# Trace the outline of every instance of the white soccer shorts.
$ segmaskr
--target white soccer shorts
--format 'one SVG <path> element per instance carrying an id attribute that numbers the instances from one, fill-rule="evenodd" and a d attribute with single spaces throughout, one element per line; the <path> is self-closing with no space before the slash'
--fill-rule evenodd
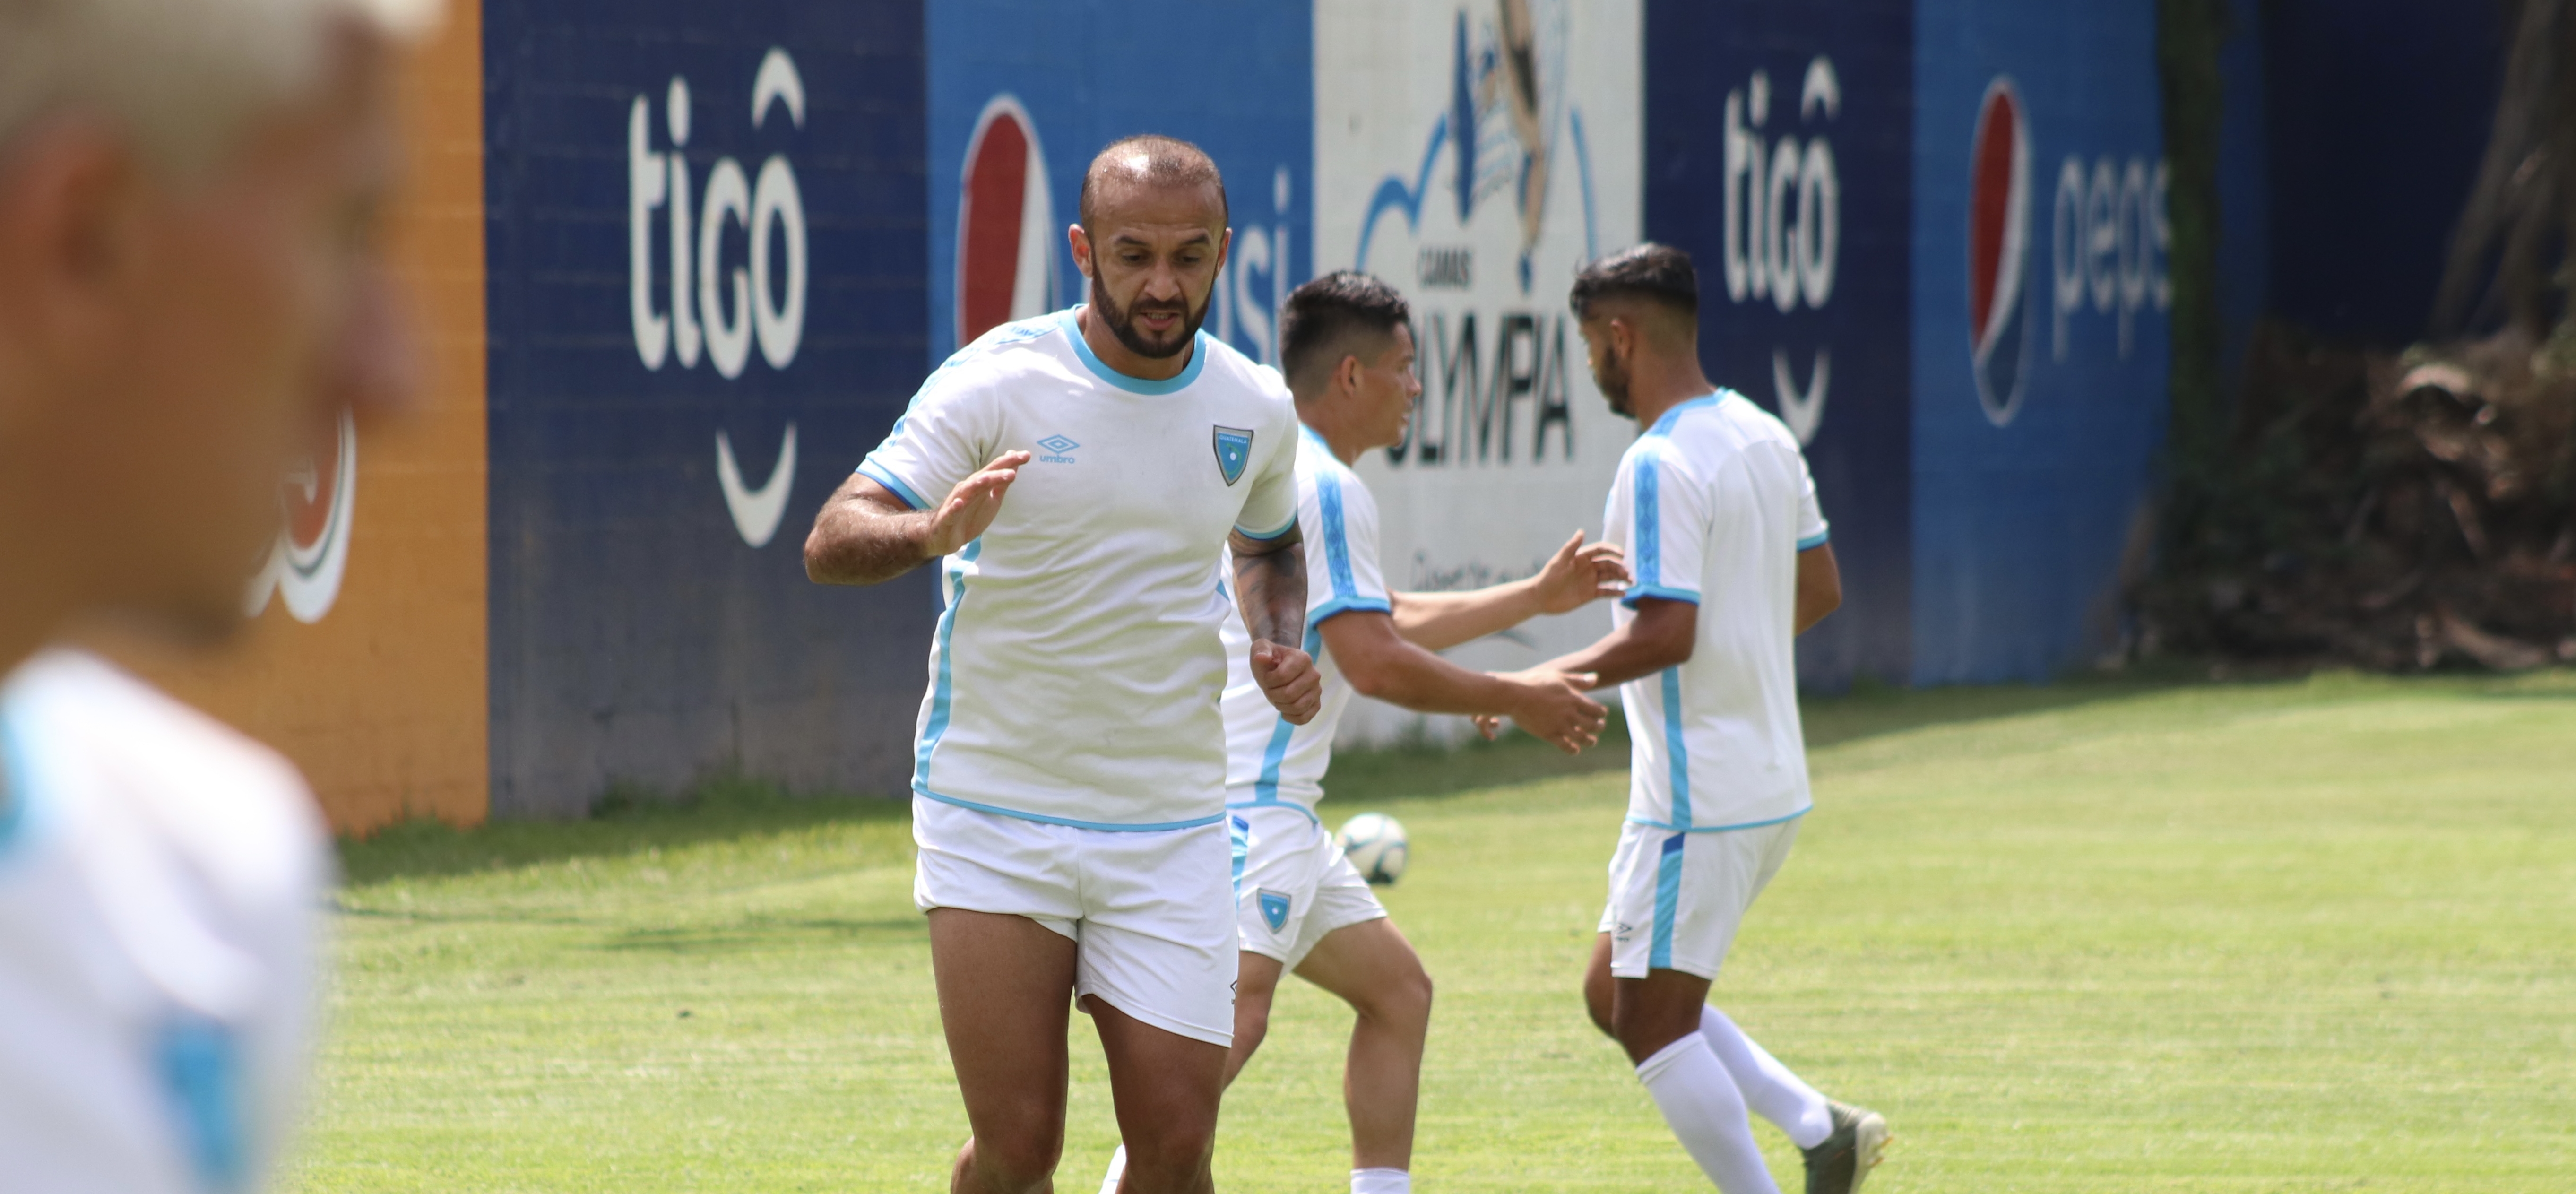
<path id="1" fill-rule="evenodd" d="M 1176 830 L 1112 831 L 1070 827 L 963 808 L 915 796 L 913 822 L 917 853 L 915 900 L 920 909 L 950 908 L 1025 917 L 1077 943 L 1076 995 L 1099 998 L 1129 1016 L 1183 1036 L 1227 1047 L 1232 1039 L 1234 986 L 1239 968 L 1230 913 L 1232 862 L 1225 823 Z"/>
<path id="2" fill-rule="evenodd" d="M 1277 959 L 1292 972 L 1325 936 L 1337 929 L 1386 917 L 1388 913 L 1330 833 L 1296 806 L 1234 808 L 1231 815 L 1245 823 L 1246 856 L 1235 896 L 1240 949 Z"/>
<path id="3" fill-rule="evenodd" d="M 1748 910 L 1787 859 L 1800 822 L 1795 819 L 1768 826 L 1712 832 L 1683 833 L 1626 823 L 1609 868 L 1610 895 L 1598 931 L 1612 935 L 1611 971 L 1615 977 L 1642 979 L 1653 969 L 1671 969 L 1714 980 Z"/>

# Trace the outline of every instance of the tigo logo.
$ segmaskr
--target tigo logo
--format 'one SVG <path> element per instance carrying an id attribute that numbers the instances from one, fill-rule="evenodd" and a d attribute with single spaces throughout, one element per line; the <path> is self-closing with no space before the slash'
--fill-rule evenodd
<path id="1" fill-rule="evenodd" d="M 659 372 L 668 360 L 681 369 L 693 369 L 702 357 L 729 382 L 743 375 L 754 347 L 773 370 L 789 369 L 801 345 L 809 281 L 808 228 L 794 167 L 783 153 L 770 153 L 753 176 L 734 156 L 719 156 L 706 178 L 703 197 L 693 199 L 694 177 L 685 151 L 695 124 L 688 80 L 675 75 L 667 86 L 662 123 L 671 148 L 654 149 L 651 96 L 638 94 L 630 103 L 627 136 L 630 232 L 630 316 L 637 357 L 645 369 Z M 720 428 L 715 434 L 718 485 L 738 534 L 753 549 L 769 544 L 782 520 L 796 465 L 796 426 L 786 425 L 769 479 L 754 487 L 746 481 L 729 437 Z M 759 129 L 776 109 L 794 130 L 806 125 L 806 89 L 790 54 L 773 46 L 759 62 L 750 98 L 750 126 Z M 668 304 L 656 300 L 656 261 L 667 255 Z M 668 224 L 668 254 L 657 251 L 653 234 L 657 210 Z"/>
<path id="2" fill-rule="evenodd" d="M 1784 112 L 1778 137 L 1767 132 L 1774 108 L 1769 72 L 1755 70 L 1744 88 L 1730 91 L 1724 106 L 1722 267 L 1730 303 L 1767 302 L 1781 315 L 1827 308 L 1833 299 L 1840 249 L 1842 188 L 1830 130 L 1842 111 L 1842 82 L 1830 56 L 1812 56 L 1801 77 L 1796 107 L 1797 134 Z M 1772 379 L 1780 415 L 1802 445 L 1811 443 L 1820 427 L 1830 386 L 1831 353 L 1824 345 L 1816 348 L 1805 386 L 1797 383 L 1795 364 L 1786 346 L 1772 349 Z"/>
<path id="3" fill-rule="evenodd" d="M 1017 98 L 1005 92 L 988 101 L 968 142 L 960 191 L 955 279 L 957 344 L 962 347 L 999 324 L 1044 314 L 1057 306 L 1056 223 L 1052 212 L 1047 169 L 1033 120 Z"/>
<path id="4" fill-rule="evenodd" d="M 1971 151 L 1971 190 L 1969 208 L 1969 309 L 1972 364 L 1979 399 L 1988 419 L 1998 427 L 2010 423 L 2018 411 L 2028 380 L 2030 357 L 2025 279 L 2028 268 L 2031 148 L 2024 107 L 2009 76 L 1999 76 L 1990 83 L 1980 108 Z"/>

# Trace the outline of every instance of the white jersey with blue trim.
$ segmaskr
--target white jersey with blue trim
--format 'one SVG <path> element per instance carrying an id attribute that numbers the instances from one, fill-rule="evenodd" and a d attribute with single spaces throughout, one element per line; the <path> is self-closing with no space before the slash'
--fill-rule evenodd
<path id="1" fill-rule="evenodd" d="M 1282 719 L 1252 678 L 1248 660 L 1250 634 L 1237 611 L 1227 619 L 1224 629 L 1230 671 L 1224 696 L 1227 754 L 1227 802 L 1230 808 L 1288 804 L 1312 815 L 1329 762 L 1336 726 L 1354 691 L 1323 644 L 1320 627 L 1334 616 L 1353 611 L 1391 612 L 1392 604 L 1379 572 L 1377 513 L 1373 496 L 1355 472 L 1336 458 L 1320 436 L 1301 425 L 1296 465 L 1299 522 L 1304 543 L 1309 590 L 1304 648 L 1316 661 L 1322 684 L 1320 712 L 1303 727 Z"/>
<path id="2" fill-rule="evenodd" d="M 919 715 L 912 789 L 925 798 L 996 813 L 1092 829 L 1149 830 L 1212 824 L 1223 816 L 1224 731 L 1218 705 L 1227 670 L 1219 629 L 1233 607 L 1212 580 L 1231 529 L 1261 540 L 1285 535 L 1295 523 L 1294 404 L 1279 374 L 1202 333 L 1182 374 L 1160 382 L 1115 373 L 1084 342 L 1074 309 L 997 327 L 953 356 L 926 381 L 888 437 L 858 469 L 916 508 L 928 508 L 1005 450 L 1031 451 L 988 531 L 941 564 L 942 612 L 929 656 L 929 686 Z"/>
<path id="3" fill-rule="evenodd" d="M 1804 814 L 1810 801 L 1793 654 L 1798 554 L 1827 542 L 1828 528 L 1797 440 L 1777 418 L 1730 390 L 1669 409 L 1623 455 L 1607 505 L 1604 538 L 1624 546 L 1636 579 L 1613 612 L 1614 626 L 1628 625 L 1640 600 L 1653 597 L 1697 604 L 1696 644 L 1687 663 L 1623 684 L 1621 692 L 1632 743 L 1631 822 L 1676 831 L 1719 831 L 1775 823 Z"/>
<path id="4" fill-rule="evenodd" d="M 262 1189 L 282 1139 L 295 1122 L 305 1077 L 323 902 L 332 873 L 327 835 L 302 780 L 282 758 L 91 656 L 57 649 L 23 664 L 0 689 L 0 1172 L 0 1187 L 78 1194 L 213 1194 Z"/>

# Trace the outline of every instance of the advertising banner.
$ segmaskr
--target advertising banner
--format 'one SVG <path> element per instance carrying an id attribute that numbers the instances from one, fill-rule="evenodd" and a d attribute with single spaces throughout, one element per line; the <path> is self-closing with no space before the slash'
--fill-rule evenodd
<path id="1" fill-rule="evenodd" d="M 2115 640 L 2121 564 L 2138 534 L 2168 414 L 2169 227 L 2152 0 L 2077 5 L 1922 0 L 1917 9 L 1913 231 L 1914 681 L 1922 684 L 2045 678 L 2086 661 Z"/>
<path id="2" fill-rule="evenodd" d="M 1914 0 L 1856 0 L 1828 6 L 1789 0 L 1730 0 L 1724 3 L 1650 5 L 1648 18 L 1645 213 L 1647 237 L 1687 249 L 1700 269 L 1702 363 L 1716 383 L 1739 391 L 1781 417 L 1804 445 L 1844 580 L 1844 607 L 1798 642 L 1801 680 L 1834 689 L 1861 675 L 1901 682 L 1910 669 L 1913 471 L 1909 346 Z"/>
<path id="3" fill-rule="evenodd" d="M 1463 590 L 1529 575 L 1576 529 L 1597 537 L 1610 480 L 1636 428 L 1610 412 L 1594 385 L 1565 299 L 1575 270 L 1589 259 L 1639 240 L 1640 5 L 1628 1 L 1472 0 L 1399 4 L 1322 0 L 1314 17 L 1315 269 L 1364 269 L 1399 287 L 1411 302 L 1423 392 L 1406 443 L 1363 457 L 1359 468 L 1379 502 L 1385 579 L 1396 590 Z M 1452 653 L 1469 666 L 1519 668 L 1581 645 L 1608 629 L 1607 614 L 1595 609 L 1544 620 Z M 1345 719 L 1344 740 L 1387 740 L 1428 723 L 1365 700 Z M 1456 734 L 1457 723 L 1444 718 L 1433 735 Z"/>
<path id="4" fill-rule="evenodd" d="M 1277 364 L 1276 313 L 1287 292 L 1311 275 L 1312 19 L 1304 2 L 1225 0 L 1190 5 L 1187 21 L 1172 21 L 1169 8 L 1108 0 L 941 0 L 928 11 L 930 339 L 922 373 L 992 326 L 1085 301 L 1065 230 L 1076 220 L 1082 174 L 1097 151 L 1124 135 L 1157 132 L 1198 143 L 1215 160 L 1226 182 L 1234 240 L 1204 328 L 1259 361 Z M 1150 70 L 1133 60 L 1140 38 L 1152 45 Z"/>
<path id="5" fill-rule="evenodd" d="M 280 535 L 243 598 L 256 620 L 249 651 L 204 662 L 125 642 L 117 653 L 297 759 L 344 831 L 402 819 L 573 816 L 622 783 L 668 793 L 728 771 L 815 790 L 901 792 L 938 600 L 927 571 L 864 591 L 809 584 L 798 551 L 814 510 L 889 429 L 930 369 L 985 328 L 1084 300 L 1066 239 L 1089 157 L 1118 136 L 1159 131 L 1204 145 L 1226 176 L 1234 241 L 1204 326 L 1254 359 L 1276 363 L 1280 304 L 1295 284 L 1335 268 L 1374 272 L 1410 297 L 1424 393 L 1403 442 L 1357 464 L 1380 502 L 1385 576 L 1399 590 L 1462 590 L 1528 575 L 1574 530 L 1597 535 L 1609 481 L 1637 430 L 1599 398 L 1565 294 L 1581 263 L 1652 237 L 1690 250 L 1701 271 L 1703 360 L 1713 379 L 1778 413 L 1806 447 L 1845 574 L 1846 608 L 1799 644 L 1809 685 L 2046 679 L 2115 643 L 2123 569 L 2135 565 L 2166 414 L 2170 234 L 2151 0 L 2070 6 L 2033 0 L 1210 0 L 1182 18 L 1133 0 L 531 1 L 486 10 L 468 0 L 405 77 L 412 189 L 396 216 L 396 253 L 439 366 L 425 416 L 383 431 L 346 428 L 282 485 Z M 1522 667 L 1593 639 L 1609 622 L 1597 606 L 1457 649 L 1468 666 Z M 1351 742 L 1455 738 L 1465 727 L 1362 701 L 1344 724 Z M 2262 194 L 2240 136 L 2227 161 L 2228 195 Z"/>
<path id="6" fill-rule="evenodd" d="M 494 9 L 485 25 L 490 283 L 492 804 L 499 815 L 576 815 L 605 787 L 625 781 L 666 789 L 730 768 L 804 787 L 899 791 L 933 604 L 927 573 L 871 590 L 827 590 L 804 579 L 799 548 L 813 511 L 898 416 L 925 359 L 921 5 L 883 0 L 816 5 L 774 0 L 535 0 Z"/>
<path id="7" fill-rule="evenodd" d="M 280 533 L 244 593 L 244 608 L 254 616 L 241 645 L 212 655 L 122 637 L 97 643 L 181 697 L 286 753 L 305 772 L 334 828 L 357 833 L 414 817 L 475 824 L 487 813 L 484 311 L 481 124 L 482 62 L 474 5 L 456 4 L 437 38 L 405 62 L 399 92 L 406 185 L 387 214 L 389 263 L 402 284 L 424 352 L 428 387 L 409 417 L 363 434 L 348 424 L 282 481 Z"/>

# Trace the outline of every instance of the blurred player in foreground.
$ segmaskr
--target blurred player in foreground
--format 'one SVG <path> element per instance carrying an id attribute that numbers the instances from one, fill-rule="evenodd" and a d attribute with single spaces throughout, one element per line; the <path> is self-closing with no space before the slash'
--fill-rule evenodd
<path id="1" fill-rule="evenodd" d="M 0 1186 L 49 1194 L 235 1192 L 263 1187 L 303 1086 L 320 914 L 331 869 L 326 834 L 302 780 L 284 760 L 88 654 L 44 645 L 74 619 L 107 614 L 192 641 L 221 640 L 240 624 L 251 565 L 277 534 L 281 478 L 352 411 L 364 423 L 409 392 L 412 358 L 370 233 L 397 154 L 388 83 L 393 48 L 433 16 L 429 4 L 394 0 L 0 0 L 0 577 L 0 891 Z"/>
<path id="2" fill-rule="evenodd" d="M 1346 1070 L 1345 1096 L 1353 1133 L 1353 1194 L 1409 1194 L 1409 1167 L 1431 986 L 1418 957 L 1314 813 L 1338 720 L 1354 691 L 1421 712 L 1503 715 L 1570 753 L 1595 744 L 1607 712 L 1582 694 L 1592 679 L 1540 669 L 1502 676 L 1460 668 L 1433 653 L 1620 592 L 1626 575 L 1617 547 L 1572 536 L 1532 578 L 1465 593 L 1393 593 L 1381 582 L 1374 498 L 1351 466 L 1364 451 L 1400 443 L 1420 388 L 1406 300 L 1391 287 L 1368 275 L 1340 272 L 1310 281 L 1292 292 L 1281 316 L 1282 357 L 1301 424 L 1297 465 L 1298 515 L 1310 577 L 1304 641 L 1324 680 L 1321 713 L 1301 726 L 1275 713 L 1244 666 L 1236 665 L 1224 698 L 1228 745 L 1227 802 L 1245 854 L 1236 897 L 1242 954 L 1226 1078 L 1230 1084 L 1262 1042 L 1278 981 L 1289 970 L 1347 1001 L 1357 1014 Z M 1249 637 L 1239 623 L 1227 623 L 1230 657 L 1242 657 Z M 1114 1158 L 1104 1192 L 1113 1190 L 1122 1158 Z"/>
<path id="3" fill-rule="evenodd" d="M 1570 296 L 1598 386 L 1614 411 L 1647 428 L 1622 458 L 1605 515 L 1605 538 L 1625 545 L 1636 572 L 1606 638 L 1547 666 L 1620 685 L 1633 744 L 1630 809 L 1610 869 L 1610 896 L 1583 988 L 1591 1017 L 1621 1044 L 1683 1147 L 1725 1194 L 1773 1194 L 1777 1189 L 1749 1130 L 1747 1108 L 1784 1130 L 1803 1151 L 1810 1194 L 1857 1192 L 1889 1135 L 1879 1114 L 1826 1100 L 1705 1001 L 1745 913 L 1785 860 L 1810 799 L 1795 679 L 1792 640 L 1840 605 L 1840 580 L 1812 483 L 1795 437 L 1775 417 L 1705 379 L 1697 354 L 1697 277 L 1686 253 L 1651 243 L 1601 260 L 1579 272 Z"/>
<path id="4" fill-rule="evenodd" d="M 913 778 L 918 904 L 927 913 L 942 1020 L 974 1135 L 955 1162 L 955 1191 L 1045 1191 L 1061 1153 L 1068 1072 L 1068 994 L 1091 1014 L 1108 1062 L 1118 1124 L 1137 1156 L 1123 1189 L 1138 1194 L 1207 1190 L 1236 971 L 1221 699 L 1228 667 L 1218 627 L 1232 614 L 1211 573 L 1231 545 L 1237 611 L 1253 630 L 1242 661 L 1277 714 L 1299 724 L 1315 716 L 1320 687 L 1303 641 L 1307 584 L 1297 518 L 1295 409 L 1280 378 L 1199 330 L 1228 245 L 1225 193 L 1215 164 L 1194 145 L 1140 136 L 1107 147 L 1087 169 L 1071 251 L 1091 286 L 1089 305 L 996 328 L 956 354 L 927 381 L 891 434 L 822 510 L 807 546 L 808 574 L 825 583 L 875 584 L 942 557 L 946 609 L 936 629 Z"/>

